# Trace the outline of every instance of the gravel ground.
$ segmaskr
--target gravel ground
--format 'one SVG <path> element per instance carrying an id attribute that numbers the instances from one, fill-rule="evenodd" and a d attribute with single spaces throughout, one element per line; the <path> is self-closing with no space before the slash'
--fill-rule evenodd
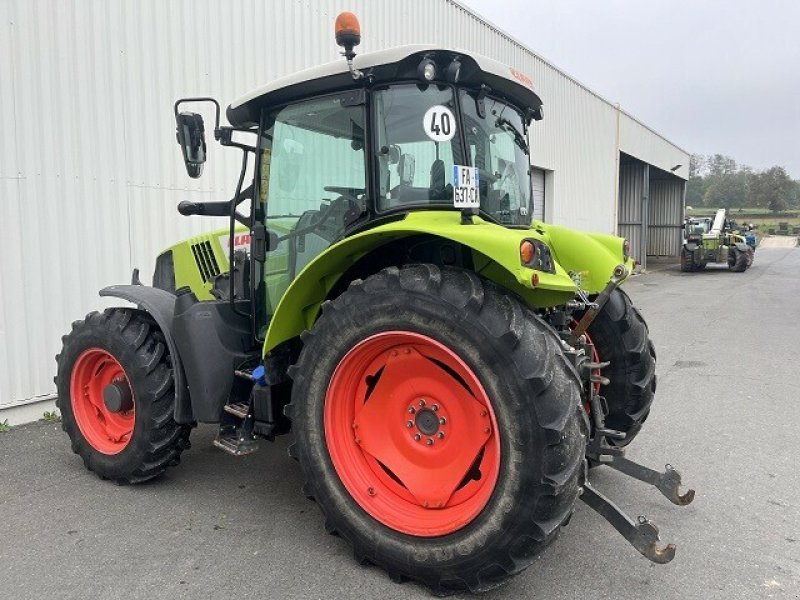
<path id="1" fill-rule="evenodd" d="M 676 559 L 666 566 L 654 565 L 637 554 L 603 520 L 582 504 L 561 536 L 528 571 L 482 599 L 520 598 L 711 599 L 800 598 L 800 476 L 795 459 L 800 407 L 791 373 L 797 373 L 798 301 L 800 294 L 800 249 L 761 248 L 751 269 L 740 275 L 722 268 L 686 275 L 673 266 L 635 278 L 625 286 L 648 321 L 658 353 L 659 383 L 655 409 L 628 456 L 658 468 L 668 461 L 683 471 L 684 481 L 698 491 L 693 505 L 676 508 L 647 486 L 604 468 L 591 473 L 593 482 L 633 515 L 646 514 L 661 526 L 662 539 L 679 544 Z M 325 534 L 319 510 L 301 495 L 299 469 L 285 454 L 289 439 L 263 444 L 260 453 L 237 459 L 212 449 L 213 428 L 199 427 L 181 465 L 153 483 L 119 488 L 86 472 L 57 423 L 36 423 L 0 435 L 0 598 L 260 598 L 428 598 L 427 591 L 413 584 L 394 585 L 379 569 L 358 567 L 342 540 Z"/>

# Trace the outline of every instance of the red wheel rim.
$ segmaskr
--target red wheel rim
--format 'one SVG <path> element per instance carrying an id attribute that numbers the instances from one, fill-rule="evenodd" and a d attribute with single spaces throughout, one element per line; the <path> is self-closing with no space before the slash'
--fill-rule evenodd
<path id="1" fill-rule="evenodd" d="M 86 350 L 78 356 L 73 367 L 70 380 L 70 390 L 72 411 L 81 433 L 93 448 L 104 454 L 113 455 L 122 451 L 130 442 L 135 422 L 135 409 L 113 413 L 106 407 L 103 396 L 104 388 L 113 382 L 123 382 L 130 387 L 126 373 L 118 361 L 106 350 L 94 347 Z"/>
<path id="2" fill-rule="evenodd" d="M 498 481 L 501 454 L 499 432 L 492 404 L 477 377 L 458 355 L 442 344 L 424 335 L 402 331 L 390 331 L 367 338 L 351 349 L 336 368 L 327 391 L 324 409 L 326 443 L 335 469 L 346 489 L 357 503 L 376 520 L 399 532 L 422 537 L 442 536 L 457 531 L 473 521 L 487 504 Z"/>

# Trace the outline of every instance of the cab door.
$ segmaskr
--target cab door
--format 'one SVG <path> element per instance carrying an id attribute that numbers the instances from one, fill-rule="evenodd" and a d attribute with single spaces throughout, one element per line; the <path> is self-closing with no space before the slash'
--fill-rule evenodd
<path id="1" fill-rule="evenodd" d="M 268 253 L 264 271 L 264 294 L 268 318 L 272 315 L 287 287 L 306 265 L 343 236 L 345 231 L 365 214 L 367 207 L 367 187 L 365 153 L 365 103 L 362 91 L 318 97 L 294 103 L 264 114 L 262 121 L 262 154 L 260 164 L 259 200 L 267 229 L 277 234 L 279 241 L 277 248 Z"/>

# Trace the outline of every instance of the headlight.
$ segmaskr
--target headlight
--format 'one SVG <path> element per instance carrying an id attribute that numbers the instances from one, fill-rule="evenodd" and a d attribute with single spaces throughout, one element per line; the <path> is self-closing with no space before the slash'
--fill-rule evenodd
<path id="1" fill-rule="evenodd" d="M 432 59 L 424 58 L 420 63 L 418 69 L 418 74 L 419 78 L 424 80 L 428 82 L 433 81 L 436 76 L 436 64 Z"/>

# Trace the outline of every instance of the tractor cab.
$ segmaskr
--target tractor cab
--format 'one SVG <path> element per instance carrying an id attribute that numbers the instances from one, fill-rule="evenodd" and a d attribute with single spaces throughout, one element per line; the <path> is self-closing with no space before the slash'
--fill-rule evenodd
<path id="1" fill-rule="evenodd" d="M 260 88 L 231 103 L 226 112 L 231 127 L 219 127 L 219 106 L 214 136 L 224 145 L 233 145 L 253 154 L 257 174 L 249 188 L 237 190 L 235 202 L 252 201 L 251 215 L 237 219 L 252 231 L 252 238 L 230 230 L 219 236 L 225 253 L 250 252 L 250 241 L 270 251 L 254 256 L 259 264 L 248 277 L 254 290 L 239 289 L 238 296 L 252 298 L 261 320 L 257 328 L 261 334 L 290 284 L 307 265 L 332 245 L 358 231 L 405 218 L 412 211 L 449 211 L 462 224 L 475 224 L 474 218 L 503 227 L 530 229 L 533 211 L 527 134 L 530 121 L 542 118 L 542 104 L 528 77 L 487 57 L 418 44 L 355 56 L 350 47 L 350 58 L 296 73 Z M 193 157 L 205 158 L 202 116 L 178 111 L 179 105 L 198 99 L 188 99 L 177 102 L 178 140 L 183 144 L 188 174 L 197 177 L 202 171 Z M 225 296 L 237 269 L 221 268 L 203 281 L 183 281 L 202 295 Z M 228 205 L 181 203 L 182 214 L 230 214 Z M 232 142 L 235 132 L 255 134 L 256 141 L 250 148 Z M 240 269 L 251 270 L 250 263 L 242 259 Z"/>

